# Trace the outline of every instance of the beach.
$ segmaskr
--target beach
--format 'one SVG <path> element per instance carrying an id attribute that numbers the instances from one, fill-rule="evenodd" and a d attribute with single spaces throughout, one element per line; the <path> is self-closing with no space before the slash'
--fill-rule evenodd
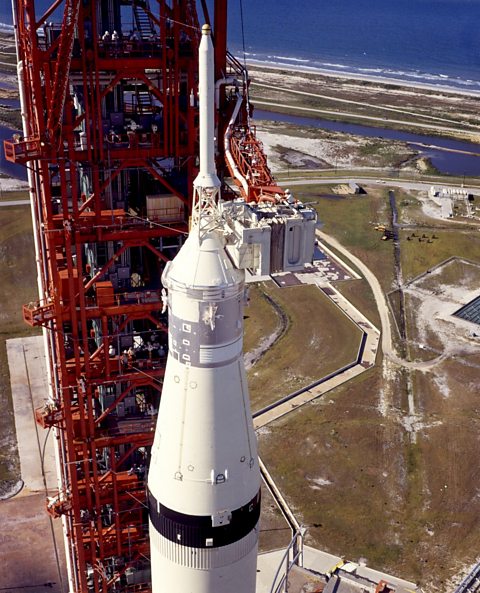
<path id="1" fill-rule="evenodd" d="M 245 61 L 250 72 L 257 69 L 288 72 L 292 76 L 299 74 L 318 76 L 347 81 L 367 82 L 382 85 L 394 85 L 401 87 L 430 91 L 445 94 L 450 94 L 461 95 L 480 98 L 480 89 L 474 89 L 462 88 L 444 83 L 432 83 L 416 81 L 410 81 L 403 78 L 392 76 L 384 76 L 372 74 L 358 73 L 346 70 L 342 72 L 319 67 L 310 67 L 305 65 L 300 62 L 293 66 L 292 63 L 282 63 L 271 61 L 266 61 L 251 59 Z"/>

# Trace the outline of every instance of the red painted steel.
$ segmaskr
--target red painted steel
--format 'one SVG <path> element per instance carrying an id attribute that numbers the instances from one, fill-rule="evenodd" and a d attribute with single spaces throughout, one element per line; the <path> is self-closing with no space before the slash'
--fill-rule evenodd
<path id="1" fill-rule="evenodd" d="M 4 143 L 7 160 L 28 165 L 42 300 L 24 306 L 25 322 L 45 329 L 52 397 L 35 415 L 41 426 L 54 430 L 58 447 L 60 489 L 47 503 L 48 512 L 64 521 L 71 593 L 149 592 L 149 555 L 145 482 L 167 351 L 164 299 L 160 279 L 163 266 L 175 253 L 188 230 L 192 183 L 197 171 L 197 54 L 200 30 L 193 0 L 57 0 L 41 15 L 36 13 L 35 0 L 15 0 L 16 31 L 24 120 L 24 134 Z M 246 199 L 257 201 L 281 191 L 275 184 L 254 131 L 248 127 L 247 102 L 243 102 L 230 147 L 239 170 L 250 185 Z M 221 87 L 217 124 L 221 138 L 236 104 L 235 87 L 245 94 L 248 84 L 245 69 L 226 51 L 227 1 L 214 1 L 215 66 L 217 78 L 235 78 L 228 96 Z M 218 162 L 220 177 L 228 173 L 219 145 Z M 225 187 L 224 196 L 234 195 Z"/>
<path id="2" fill-rule="evenodd" d="M 36 412 L 37 421 L 57 434 L 61 483 L 58 494 L 47 501 L 48 512 L 63 519 L 67 535 L 67 551 L 71 572 L 72 592 L 149 591 L 149 552 L 144 479 L 159 401 L 167 347 L 163 298 L 160 280 L 162 268 L 186 234 L 192 181 L 195 174 L 197 108 L 189 97 L 197 94 L 198 21 L 194 2 L 175 0 L 147 1 L 67 0 L 54 2 L 42 16 L 36 13 L 34 0 L 16 0 L 17 42 L 24 90 L 25 135 L 5 143 L 6 158 L 30 167 L 44 299 L 24 307 L 25 322 L 46 329 L 53 394 L 46 406 Z"/>

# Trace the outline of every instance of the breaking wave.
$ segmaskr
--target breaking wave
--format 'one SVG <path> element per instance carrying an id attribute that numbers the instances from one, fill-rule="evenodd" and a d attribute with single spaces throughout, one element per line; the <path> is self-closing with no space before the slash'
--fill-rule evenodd
<path id="1" fill-rule="evenodd" d="M 394 69 L 386 67 L 360 67 L 334 62 L 323 61 L 312 59 L 252 52 L 246 52 L 245 57 L 250 62 L 275 66 L 292 67 L 296 66 L 307 72 L 323 72 L 333 74 L 337 73 L 343 76 L 350 74 L 354 76 L 375 78 L 417 84 L 423 84 L 457 90 L 480 92 L 480 80 L 464 79 L 443 73 L 434 73 L 418 70 Z"/>
<path id="2" fill-rule="evenodd" d="M 0 23 L 0 32 L 14 33 L 14 27 L 12 24 L 4 23 Z"/>

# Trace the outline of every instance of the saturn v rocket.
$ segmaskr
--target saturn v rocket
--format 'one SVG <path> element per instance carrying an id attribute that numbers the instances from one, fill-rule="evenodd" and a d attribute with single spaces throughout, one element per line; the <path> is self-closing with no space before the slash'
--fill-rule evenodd
<path id="1" fill-rule="evenodd" d="M 213 50 L 209 25 L 204 25 L 199 52 L 200 170 L 194 184 L 194 207 L 191 233 L 178 254 L 166 267 L 162 279 L 168 294 L 169 324 L 169 350 L 148 478 L 152 583 L 152 593 L 254 593 L 255 589 L 260 503 L 260 473 L 242 352 L 243 342 L 244 271 L 235 268 L 226 253 L 224 235 L 215 205 L 219 200 L 220 183 L 216 174 L 214 155 L 214 93 Z"/>

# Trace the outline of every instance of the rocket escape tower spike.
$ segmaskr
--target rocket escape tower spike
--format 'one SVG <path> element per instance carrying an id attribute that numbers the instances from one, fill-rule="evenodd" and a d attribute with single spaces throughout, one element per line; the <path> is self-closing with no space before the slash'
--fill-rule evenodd
<path id="1" fill-rule="evenodd" d="M 53 0 L 43 13 L 33 0 L 13 0 L 23 132 L 3 143 L 7 160 L 27 166 L 36 253 L 39 301 L 23 307 L 25 322 L 43 329 L 50 391 L 45 406 L 35 412 L 39 425 L 52 430 L 57 451 L 58 492 L 47 500 L 47 510 L 64 524 L 69 593 L 151 593 L 146 477 L 168 352 L 166 298 L 161 279 L 165 265 L 176 255 L 188 234 L 188 222 L 192 215 L 193 180 L 201 178 L 198 168 L 198 50 L 201 34 L 195 0 Z M 222 179 L 222 203 L 229 199 L 241 216 L 235 226 L 238 242 L 229 246 L 231 259 L 258 269 L 282 267 L 284 261 L 306 262 L 296 225 L 307 219 L 275 183 L 247 116 L 247 72 L 226 50 L 227 0 L 214 0 L 215 71 L 215 147 L 216 181 L 207 187 L 218 190 Z M 259 256 L 256 245 L 244 245 L 245 225 L 251 228 L 252 203 L 261 207 L 279 203 L 292 216 L 287 225 L 276 225 L 275 237 L 295 237 L 292 254 L 277 253 L 270 258 L 269 229 L 260 226 L 249 234 L 269 257 Z M 257 221 L 267 221 L 271 211 L 254 213 Z M 211 22 L 204 11 L 201 22 Z M 242 204 L 231 201 L 240 196 Z"/>

